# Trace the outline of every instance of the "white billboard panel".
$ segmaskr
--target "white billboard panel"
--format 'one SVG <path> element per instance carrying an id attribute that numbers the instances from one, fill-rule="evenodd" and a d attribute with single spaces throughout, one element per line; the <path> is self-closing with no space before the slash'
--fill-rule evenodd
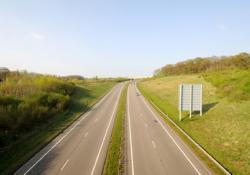
<path id="1" fill-rule="evenodd" d="M 202 84 L 181 84 L 180 87 L 179 105 L 180 115 L 180 121 L 181 119 L 181 111 L 190 111 L 190 119 L 191 117 L 192 111 L 200 111 L 200 114 L 202 114 Z"/>

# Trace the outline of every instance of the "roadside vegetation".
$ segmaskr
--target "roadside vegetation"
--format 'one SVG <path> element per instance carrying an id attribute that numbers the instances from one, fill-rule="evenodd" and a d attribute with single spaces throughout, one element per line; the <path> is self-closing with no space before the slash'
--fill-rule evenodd
<path id="1" fill-rule="evenodd" d="M 157 76 L 140 81 L 138 86 L 144 96 L 155 104 L 186 132 L 210 154 L 233 174 L 250 174 L 250 103 L 250 59 L 249 55 L 244 53 L 238 55 L 217 60 L 216 67 L 211 66 L 208 70 L 198 71 L 197 73 L 192 71 L 188 72 L 178 70 L 178 73 L 167 73 L 157 71 Z M 190 120 L 188 117 L 188 113 L 184 113 L 185 119 L 179 123 L 178 118 L 178 96 L 179 84 L 182 83 L 202 83 L 204 88 L 203 91 L 203 115 L 201 118 L 199 114 L 194 112 L 194 117 Z M 225 65 L 218 69 L 218 64 L 221 62 L 226 63 L 231 62 L 225 66 Z M 244 66 L 237 66 L 242 65 L 238 60 L 244 60 Z M 230 59 L 237 59 L 238 61 L 232 63 Z M 215 173 L 220 174 L 221 173 L 212 167 L 215 171 Z M 180 64 L 178 63 L 172 67 L 178 66 Z"/>
<path id="2" fill-rule="evenodd" d="M 217 56 L 211 57 L 206 57 L 204 58 L 200 57 L 192 59 L 189 59 L 185 61 L 176 63 L 177 64 L 170 64 L 166 65 L 159 69 L 155 71 L 155 76 L 160 76 L 179 75 L 197 73 L 211 72 L 224 70 L 233 69 L 249 69 L 250 67 L 250 54 L 244 52 L 239 54 L 231 56 L 227 56 L 215 57 Z"/>
<path id="3" fill-rule="evenodd" d="M 38 151 L 79 117 L 81 113 L 85 112 L 115 85 L 117 81 L 113 79 L 87 79 L 58 77 L 46 75 L 34 74 L 23 72 L 9 72 L 2 80 L 0 83 L 0 174 L 10 174 Z"/>
<path id="4" fill-rule="evenodd" d="M 109 146 L 107 155 L 104 168 L 103 174 L 106 175 L 115 175 L 122 174 L 123 170 L 124 156 L 123 158 L 124 150 L 124 123 L 126 112 L 126 100 L 128 84 L 123 88 L 119 103 L 115 121 Z"/>

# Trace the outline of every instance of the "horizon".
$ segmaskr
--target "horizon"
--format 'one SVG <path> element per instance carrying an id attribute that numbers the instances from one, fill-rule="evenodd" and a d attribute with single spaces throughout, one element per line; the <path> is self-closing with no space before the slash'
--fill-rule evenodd
<path id="1" fill-rule="evenodd" d="M 79 74 L 52 74 L 44 72 L 28 71 L 30 70 L 24 69 L 9 69 L 8 67 L 4 66 L 0 66 L 0 69 L 5 68 L 12 72 L 18 71 L 16 72 L 25 72 L 33 74 L 39 74 L 53 76 L 61 77 L 74 76 L 81 76 L 88 79 L 96 78 L 96 77 L 105 79 L 112 78 L 135 78 L 137 79 L 150 77 L 154 76 L 154 73 L 148 76 L 113 76 L 107 77 L 109 76 L 100 76 L 96 75 L 90 76 L 86 76 Z M 250 54 L 250 52 L 241 52 L 236 54 L 230 55 L 217 55 L 201 57 L 202 58 L 218 57 L 219 58 L 223 57 L 227 57 L 235 55 L 242 53 L 245 53 Z M 193 58 L 187 58 L 180 61 L 186 61 L 191 59 L 200 58 L 198 55 L 197 57 Z M 154 70 L 153 72 L 167 65 L 167 64 L 164 65 Z M 176 63 L 173 63 L 170 65 L 174 65 L 180 62 L 174 62 Z"/>
<path id="2" fill-rule="evenodd" d="M 243 52 L 250 53 L 250 24 L 246 22 L 250 17 L 250 13 L 248 9 L 250 2 L 242 0 L 235 2 L 221 1 L 197 2 L 193 0 L 188 2 L 173 1 L 128 1 L 124 2 L 110 1 L 106 2 L 98 1 L 75 1 L 69 2 L 53 1 L 44 1 L 40 3 L 16 0 L 9 2 L 0 2 L 0 52 L 1 66 L 6 67 L 11 70 L 25 70 L 31 72 L 61 76 L 70 75 L 80 75 L 84 77 L 147 77 L 152 76 L 154 71 L 167 64 L 173 64 L 188 59 L 197 57 L 226 56 L 233 55 Z"/>

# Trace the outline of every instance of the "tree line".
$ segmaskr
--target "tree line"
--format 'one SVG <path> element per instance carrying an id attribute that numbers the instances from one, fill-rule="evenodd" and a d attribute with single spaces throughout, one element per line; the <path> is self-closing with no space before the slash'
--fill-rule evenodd
<path id="1" fill-rule="evenodd" d="M 215 57 L 217 56 L 211 57 L 207 57 L 201 58 L 203 57 L 198 57 L 193 59 L 189 59 L 185 61 L 179 62 L 175 64 L 168 64 L 154 72 L 154 76 L 160 76 L 175 75 L 188 74 L 205 72 L 214 71 L 218 71 L 228 69 L 232 69 L 236 68 L 243 69 L 249 69 L 250 67 L 250 54 L 244 52 L 236 55 L 231 56 L 227 56 Z"/>

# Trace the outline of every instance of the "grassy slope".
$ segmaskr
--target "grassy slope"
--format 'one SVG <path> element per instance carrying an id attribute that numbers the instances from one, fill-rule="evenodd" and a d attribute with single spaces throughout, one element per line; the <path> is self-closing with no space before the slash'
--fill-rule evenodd
<path id="1" fill-rule="evenodd" d="M 49 122 L 44 124 L 39 127 L 35 128 L 35 130 L 22 138 L 12 145 L 6 150 L 0 153 L 0 174 L 9 174 L 13 172 L 16 168 L 26 161 L 57 135 L 78 118 L 81 113 L 88 110 L 94 103 L 96 103 L 99 98 L 109 91 L 114 84 L 114 82 L 105 82 L 87 81 L 84 83 L 79 85 L 76 91 L 71 100 L 69 110 L 66 112 L 59 115 L 55 117 Z"/>
<path id="2" fill-rule="evenodd" d="M 211 84 L 207 82 L 199 75 L 189 75 L 187 76 L 176 76 L 153 79 L 146 80 L 139 83 L 139 86 L 145 96 L 154 102 L 161 110 L 167 114 L 192 137 L 196 141 L 214 157 L 225 166 L 234 174 L 250 174 L 250 119 L 250 101 L 236 102 L 230 102 L 225 98 L 221 98 L 216 95 L 216 89 Z M 203 83 L 204 87 L 204 114 L 201 118 L 197 115 L 190 121 L 187 114 L 185 120 L 181 122 L 178 121 L 178 89 L 180 83 Z"/>
<path id="3" fill-rule="evenodd" d="M 114 175 L 121 174 L 122 170 L 123 149 L 122 143 L 123 145 L 124 129 L 124 124 L 126 109 L 126 102 L 127 88 L 128 86 L 126 85 L 123 89 L 120 99 L 115 121 L 113 129 L 112 134 L 111 140 L 109 146 L 106 160 L 103 174 L 108 175 Z"/>

